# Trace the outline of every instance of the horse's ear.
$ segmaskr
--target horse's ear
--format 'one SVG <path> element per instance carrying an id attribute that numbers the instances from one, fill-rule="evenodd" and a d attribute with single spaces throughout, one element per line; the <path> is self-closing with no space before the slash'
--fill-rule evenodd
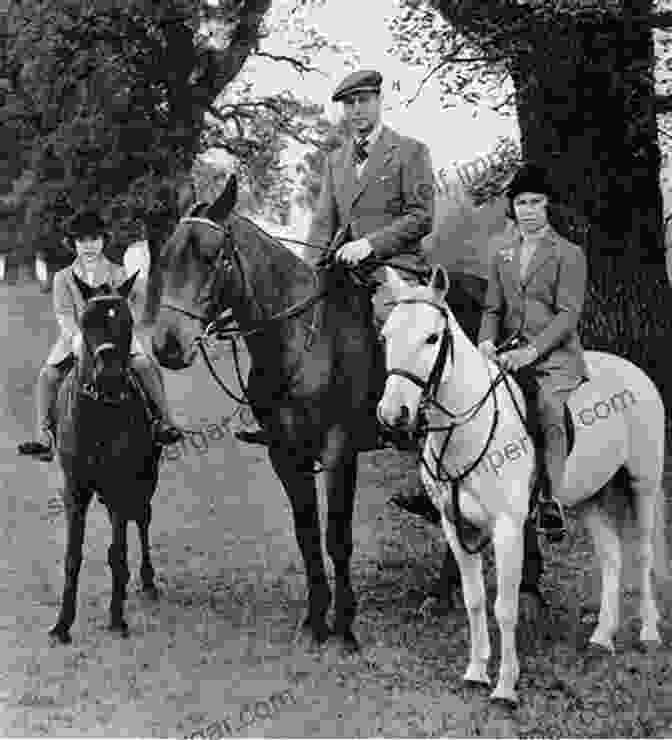
<path id="1" fill-rule="evenodd" d="M 395 296 L 398 297 L 408 286 L 408 285 L 399 274 L 397 270 L 388 266 L 385 267 L 388 284 Z"/>
<path id="2" fill-rule="evenodd" d="M 118 286 L 117 291 L 124 299 L 128 299 L 129 295 L 140 272 L 138 269 L 132 276 L 125 280 L 122 284 Z"/>
<path id="3" fill-rule="evenodd" d="M 226 219 L 236 205 L 237 197 L 237 180 L 235 174 L 232 174 L 227 181 L 225 188 L 221 195 L 215 200 L 213 204 L 209 206 L 205 214 L 208 218 L 214 221 L 222 221 Z"/>
<path id="4" fill-rule="evenodd" d="M 431 277 L 430 286 L 440 297 L 442 301 L 448 291 L 450 282 L 444 267 L 441 265 L 437 265 L 434 269 Z"/>
<path id="5" fill-rule="evenodd" d="M 96 293 L 95 289 L 83 281 L 73 272 L 72 274 L 74 281 L 78 288 L 80 293 L 85 301 L 88 302 Z"/>

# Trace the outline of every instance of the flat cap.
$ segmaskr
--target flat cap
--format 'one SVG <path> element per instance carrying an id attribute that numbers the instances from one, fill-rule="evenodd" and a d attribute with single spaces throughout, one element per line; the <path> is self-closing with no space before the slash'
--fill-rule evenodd
<path id="1" fill-rule="evenodd" d="M 332 101 L 336 102 L 353 93 L 367 91 L 379 93 L 382 85 L 382 75 L 378 72 L 374 70 L 359 70 L 348 75 L 337 87 L 332 96 Z"/>
<path id="2" fill-rule="evenodd" d="M 97 210 L 89 208 L 80 211 L 71 218 L 67 225 L 67 232 L 72 238 L 91 237 L 96 237 L 102 235 L 105 231 L 105 223 Z"/>

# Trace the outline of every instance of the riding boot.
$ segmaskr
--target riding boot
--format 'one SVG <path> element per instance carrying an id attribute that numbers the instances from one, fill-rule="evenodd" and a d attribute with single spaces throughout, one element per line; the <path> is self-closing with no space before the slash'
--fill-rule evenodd
<path id="1" fill-rule="evenodd" d="M 545 534 L 550 541 L 555 542 L 561 541 L 566 533 L 566 523 L 563 508 L 557 499 L 556 494 L 563 482 L 565 463 L 567 455 L 567 442 L 562 417 L 549 424 L 547 419 L 542 420 L 544 427 L 544 447 L 543 454 L 547 478 L 547 485 L 542 485 L 539 496 L 538 509 L 538 530 Z"/>
<path id="2" fill-rule="evenodd" d="M 157 413 L 155 437 L 158 444 L 163 445 L 171 445 L 184 438 L 184 433 L 172 418 L 171 410 L 168 405 L 159 369 L 155 365 L 149 356 L 137 354 L 132 357 L 131 362 L 133 368 L 139 377 L 144 389 L 152 401 Z"/>
<path id="3" fill-rule="evenodd" d="M 54 425 L 53 412 L 58 395 L 60 385 L 63 379 L 63 374 L 56 366 L 46 365 L 40 371 L 36 385 L 36 431 L 34 440 L 22 443 L 18 447 L 19 454 L 34 456 L 41 461 L 50 462 L 54 457 L 55 442 L 54 437 Z"/>
<path id="4" fill-rule="evenodd" d="M 413 490 L 409 491 L 399 492 L 391 497 L 389 501 L 406 512 L 419 516 L 431 523 L 437 525 L 441 523 L 441 516 L 425 489 L 424 485 L 419 485 Z"/>

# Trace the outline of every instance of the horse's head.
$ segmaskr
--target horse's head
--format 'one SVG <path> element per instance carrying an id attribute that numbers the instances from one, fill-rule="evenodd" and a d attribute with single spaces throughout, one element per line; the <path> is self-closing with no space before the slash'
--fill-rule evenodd
<path id="1" fill-rule="evenodd" d="M 222 194 L 210 205 L 199 203 L 194 206 L 182 217 L 175 230 L 161 250 L 159 265 L 162 282 L 162 289 L 152 339 L 153 350 L 161 365 L 173 370 L 179 370 L 192 365 L 197 351 L 196 339 L 202 334 L 202 329 L 226 307 L 219 302 L 226 293 L 226 284 L 234 271 L 235 249 L 226 223 L 236 203 L 237 185 L 235 176 L 231 175 Z"/>
<path id="2" fill-rule="evenodd" d="M 451 367 L 453 347 L 453 337 L 450 325 L 450 312 L 445 299 L 449 284 L 445 270 L 440 266 L 435 268 L 429 286 L 410 286 L 393 270 L 387 268 L 389 282 L 395 296 L 395 305 L 382 330 L 386 347 L 386 364 L 388 373 L 384 393 L 378 405 L 378 417 L 383 424 L 396 429 L 414 429 L 418 420 L 418 412 L 421 402 L 435 394 L 439 384 Z"/>
<path id="3" fill-rule="evenodd" d="M 93 288 L 75 276 L 75 281 L 83 297 L 87 302 L 81 319 L 82 343 L 79 352 L 84 374 L 103 395 L 112 397 L 125 381 L 127 365 L 131 347 L 133 328 L 133 318 L 127 299 L 137 277 L 137 272 L 115 290 L 107 285 Z"/>

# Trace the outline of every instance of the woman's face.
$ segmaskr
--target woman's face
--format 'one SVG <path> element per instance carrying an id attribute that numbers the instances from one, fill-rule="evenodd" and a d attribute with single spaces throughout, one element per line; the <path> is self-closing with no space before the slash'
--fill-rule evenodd
<path id="1" fill-rule="evenodd" d="M 78 257 L 85 263 L 89 264 L 97 261 L 100 257 L 102 253 L 104 242 L 102 236 L 84 236 L 75 240 L 75 244 Z"/>

